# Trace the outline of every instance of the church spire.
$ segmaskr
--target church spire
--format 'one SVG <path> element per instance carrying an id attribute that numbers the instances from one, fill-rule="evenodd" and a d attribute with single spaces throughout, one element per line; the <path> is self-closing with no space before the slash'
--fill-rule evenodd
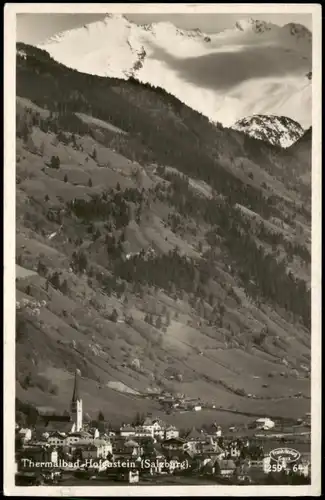
<path id="1" fill-rule="evenodd" d="M 72 403 L 75 403 L 82 398 L 80 398 L 79 387 L 79 374 L 77 369 L 75 372 L 75 374 L 74 387 L 72 399 Z"/>
<path id="2" fill-rule="evenodd" d="M 83 409 L 82 400 L 80 396 L 79 387 L 79 379 L 80 371 L 76 369 L 74 383 L 74 387 L 71 404 L 71 409 L 72 417 L 75 423 L 75 431 L 79 432 L 82 428 L 83 424 Z"/>

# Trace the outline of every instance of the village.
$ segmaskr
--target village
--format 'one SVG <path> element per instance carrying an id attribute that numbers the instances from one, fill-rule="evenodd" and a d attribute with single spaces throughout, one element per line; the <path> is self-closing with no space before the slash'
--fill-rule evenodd
<path id="1" fill-rule="evenodd" d="M 276 431 L 276 423 L 269 418 L 258 418 L 244 429 L 238 429 L 233 426 L 223 428 L 215 422 L 201 428 L 179 429 L 174 425 L 166 424 L 163 420 L 152 415 L 137 415 L 131 424 L 124 423 L 119 426 L 113 426 L 100 419 L 97 426 L 90 422 L 84 422 L 82 401 L 79 390 L 79 376 L 76 371 L 70 414 L 40 416 L 38 423 L 32 428 L 25 428 L 16 424 L 16 485 L 37 485 L 62 483 L 71 485 L 86 484 L 88 480 L 100 485 L 121 482 L 140 484 L 201 484 L 272 484 L 272 481 L 287 484 L 301 484 L 311 479 L 310 452 L 297 451 L 298 460 L 293 463 L 282 457 L 280 461 L 274 458 L 271 450 L 284 448 L 292 441 Z M 200 411 L 201 407 L 195 404 L 192 411 Z"/>

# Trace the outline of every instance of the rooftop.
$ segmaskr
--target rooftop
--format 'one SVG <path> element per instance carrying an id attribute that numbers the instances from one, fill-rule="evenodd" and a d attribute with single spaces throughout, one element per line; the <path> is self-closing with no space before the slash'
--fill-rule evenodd
<path id="1" fill-rule="evenodd" d="M 46 432 L 50 433 L 53 432 L 57 432 L 66 433 L 67 434 L 71 432 L 73 424 L 73 422 L 69 421 L 50 421 L 43 427 L 44 431 L 42 432 Z"/>
<path id="2" fill-rule="evenodd" d="M 177 437 L 179 438 L 173 438 L 167 439 L 163 441 L 163 444 L 174 444 L 172 443 L 179 444 L 184 444 L 185 442 L 185 440 L 181 438 Z"/>
<path id="3" fill-rule="evenodd" d="M 186 439 L 195 439 L 200 438 L 200 440 L 203 436 L 203 433 L 199 432 L 196 428 L 193 427 L 190 432 L 186 435 Z"/>

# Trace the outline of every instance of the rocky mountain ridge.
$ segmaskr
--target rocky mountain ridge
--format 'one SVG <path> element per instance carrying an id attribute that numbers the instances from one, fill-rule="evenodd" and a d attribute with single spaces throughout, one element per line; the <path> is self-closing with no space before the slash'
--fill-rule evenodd
<path id="1" fill-rule="evenodd" d="M 244 118 L 236 123 L 232 128 L 243 132 L 256 139 L 262 140 L 270 143 L 273 145 L 285 148 L 290 146 L 301 138 L 305 132 L 303 128 L 296 122 L 287 117 L 281 116 L 275 116 L 256 115 Z"/>

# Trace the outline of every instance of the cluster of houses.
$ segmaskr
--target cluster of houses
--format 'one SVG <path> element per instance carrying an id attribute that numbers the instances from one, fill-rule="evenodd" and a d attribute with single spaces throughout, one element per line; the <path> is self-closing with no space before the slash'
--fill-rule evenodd
<path id="1" fill-rule="evenodd" d="M 122 460 L 126 463 L 134 464 L 141 463 L 146 465 L 141 472 L 152 475 L 167 472 L 174 472 L 180 463 L 186 464 L 185 468 L 193 470 L 194 461 L 196 469 L 210 469 L 211 475 L 217 468 L 221 476 L 230 476 L 236 471 L 236 463 L 241 454 L 239 442 L 234 442 L 225 443 L 223 448 L 219 445 L 217 436 L 213 434 L 208 435 L 193 428 L 188 434 L 180 438 L 178 429 L 173 426 L 167 426 L 159 420 L 147 417 L 140 426 L 122 425 L 119 430 L 113 430 L 101 433 L 95 428 L 82 429 L 78 432 L 74 431 L 74 424 L 70 421 L 58 420 L 51 421 L 44 427 L 39 427 L 34 430 L 21 428 L 17 428 L 17 437 L 20 441 L 20 447 L 16 450 L 17 466 L 19 472 L 29 471 L 41 464 L 58 464 L 58 469 L 62 468 L 62 464 L 71 464 L 71 469 L 75 468 L 76 461 L 81 469 L 83 464 L 104 463 L 103 460 L 109 460 L 115 463 Z M 244 442 L 243 446 L 248 447 L 248 442 Z"/>
<path id="2" fill-rule="evenodd" d="M 118 428 L 110 428 L 103 424 L 96 427 L 83 423 L 82 414 L 82 401 L 79 395 L 76 375 L 75 386 L 71 406 L 71 415 L 42 417 L 34 429 L 16 427 L 16 472 L 21 481 L 24 476 L 43 473 L 53 481 L 55 477 L 61 477 L 68 473 L 79 474 L 104 474 L 105 478 L 119 480 L 123 477 L 130 482 L 136 482 L 146 475 L 150 479 L 162 474 L 184 474 L 215 477 L 217 482 L 224 480 L 250 483 L 254 478 L 268 473 L 270 469 L 270 457 L 257 442 L 248 438 L 223 438 L 221 426 L 214 424 L 204 430 L 193 428 L 186 432 L 181 432 L 175 426 L 165 424 L 162 420 L 148 416 L 138 421 L 136 425 L 123 424 Z"/>
<path id="3" fill-rule="evenodd" d="M 158 419 L 154 420 L 150 417 L 146 417 L 141 425 L 133 426 L 134 425 L 123 424 L 119 430 L 120 436 L 125 437 L 147 437 L 155 439 L 164 439 L 168 440 L 174 438 L 179 438 L 179 430 L 174 426 L 166 426 Z"/>
<path id="4" fill-rule="evenodd" d="M 174 411 L 200 411 L 204 408 L 215 408 L 215 405 L 206 403 L 203 403 L 200 399 L 192 398 L 188 398 L 183 395 L 175 395 L 167 392 L 161 393 L 153 393 L 155 392 L 148 394 L 147 393 L 146 397 L 153 400 L 157 402 L 161 405 L 162 410 L 169 412 Z M 176 377 L 172 375 L 168 378 L 172 380 Z"/>
<path id="5" fill-rule="evenodd" d="M 29 429 L 17 428 L 17 435 L 22 443 L 16 453 L 17 472 L 21 474 L 30 473 L 43 464 L 45 470 L 50 467 L 52 471 L 61 471 L 60 474 L 89 470 L 92 475 L 95 469 L 100 473 L 105 473 L 108 478 L 117 478 L 128 472 L 129 481 L 133 482 L 146 475 L 153 478 L 157 475 L 175 473 L 215 477 L 217 482 L 224 479 L 238 482 L 249 483 L 260 478 L 270 470 L 270 456 L 264 453 L 263 448 L 249 439 L 226 439 L 220 436 L 220 428 L 211 425 L 211 431 L 204 431 L 193 428 L 186 434 L 181 437 L 178 429 L 152 417 L 147 418 L 138 426 L 123 425 L 118 429 L 101 432 L 96 428 L 85 427 L 79 431 L 75 431 L 73 422 L 66 420 L 50 421 L 44 428 L 38 427 L 33 431 Z M 310 472 L 308 465 L 302 472 L 306 477 Z"/>

